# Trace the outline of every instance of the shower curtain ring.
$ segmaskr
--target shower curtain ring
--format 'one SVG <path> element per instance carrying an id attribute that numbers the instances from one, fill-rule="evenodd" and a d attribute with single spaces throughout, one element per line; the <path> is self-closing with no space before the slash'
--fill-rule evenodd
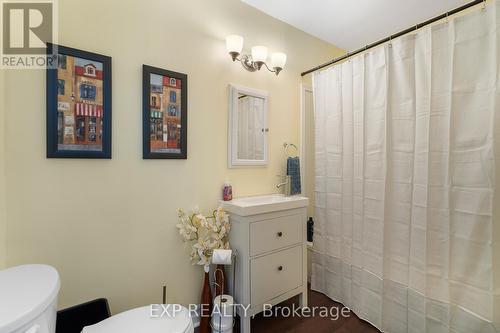
<path id="1" fill-rule="evenodd" d="M 486 0 L 483 0 L 483 3 L 482 10 L 485 10 L 486 6 Z"/>
<path id="2" fill-rule="evenodd" d="M 389 40 L 388 47 L 391 48 L 392 48 L 392 35 L 389 36 Z"/>

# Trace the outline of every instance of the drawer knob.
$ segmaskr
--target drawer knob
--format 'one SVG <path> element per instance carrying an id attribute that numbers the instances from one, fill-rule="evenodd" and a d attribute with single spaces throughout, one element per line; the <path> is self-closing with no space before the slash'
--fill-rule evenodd
<path id="1" fill-rule="evenodd" d="M 278 237 L 282 237 L 283 236 L 283 232 L 278 232 L 277 235 Z"/>
<path id="2" fill-rule="evenodd" d="M 282 271 L 283 270 L 283 266 L 279 266 L 278 269 L 278 271 Z"/>

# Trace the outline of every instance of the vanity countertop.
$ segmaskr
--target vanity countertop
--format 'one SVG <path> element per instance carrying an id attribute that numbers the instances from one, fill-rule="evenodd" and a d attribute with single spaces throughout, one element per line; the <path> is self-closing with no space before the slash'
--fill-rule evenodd
<path id="1" fill-rule="evenodd" d="M 305 207 L 309 205 L 309 200 L 307 197 L 297 196 L 285 196 L 281 194 L 268 194 L 270 195 L 253 196 L 237 198 L 230 201 L 223 201 L 222 206 L 227 212 L 242 216 L 247 216 L 285 210 Z"/>

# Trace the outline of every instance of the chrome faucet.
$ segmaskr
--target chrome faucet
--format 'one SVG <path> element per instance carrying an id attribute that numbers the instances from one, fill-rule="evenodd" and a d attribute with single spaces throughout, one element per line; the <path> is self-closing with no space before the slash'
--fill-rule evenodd
<path id="1" fill-rule="evenodd" d="M 283 182 L 280 183 L 276 185 L 277 189 L 279 189 L 279 191 L 282 187 L 284 188 L 283 193 L 284 195 L 289 196 L 291 195 L 291 176 L 288 175 L 284 176 L 279 176 L 283 178 Z"/>

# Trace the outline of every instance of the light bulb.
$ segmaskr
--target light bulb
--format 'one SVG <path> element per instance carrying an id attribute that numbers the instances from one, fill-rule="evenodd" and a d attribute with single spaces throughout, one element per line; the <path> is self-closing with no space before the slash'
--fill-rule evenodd
<path id="1" fill-rule="evenodd" d="M 271 64 L 273 69 L 276 70 L 281 71 L 285 66 L 287 57 L 285 53 L 279 52 L 275 53 L 273 53 L 271 57 Z"/>
<path id="2" fill-rule="evenodd" d="M 262 66 L 267 59 L 267 48 L 264 46 L 255 46 L 253 47 L 252 48 L 252 60 L 257 64 L 258 70 Z"/>
<path id="3" fill-rule="evenodd" d="M 228 52 L 231 56 L 233 60 L 233 61 L 237 59 L 235 58 L 241 53 L 243 46 L 243 37 L 242 37 L 238 35 L 230 35 L 226 37 L 226 47 Z"/>

